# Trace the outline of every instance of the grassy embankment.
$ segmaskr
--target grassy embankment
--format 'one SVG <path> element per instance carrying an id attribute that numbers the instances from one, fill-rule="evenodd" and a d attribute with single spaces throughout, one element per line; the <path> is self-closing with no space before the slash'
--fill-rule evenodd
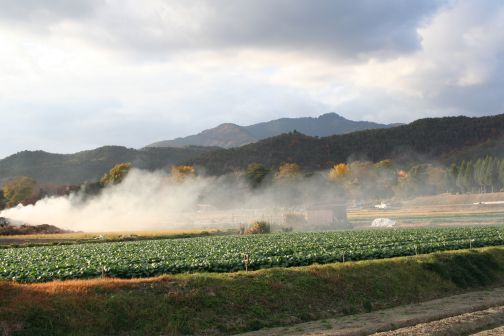
<path id="1" fill-rule="evenodd" d="M 0 332 L 4 335 L 126 335 L 229 334 L 271 326 L 285 325 L 310 320 L 332 317 L 422 301 L 458 293 L 477 288 L 504 285 L 504 248 L 484 248 L 409 257 L 283 269 L 277 268 L 245 273 L 199 274 L 167 276 L 147 279 L 120 280 L 112 279 L 83 280 L 37 284 L 18 284 L 10 282 L 0 282 Z"/>

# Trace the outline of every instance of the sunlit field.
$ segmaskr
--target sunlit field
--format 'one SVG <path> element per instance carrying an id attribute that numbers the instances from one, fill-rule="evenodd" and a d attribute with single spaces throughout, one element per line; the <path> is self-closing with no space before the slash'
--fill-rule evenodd
<path id="1" fill-rule="evenodd" d="M 78 244 L 62 246 L 50 246 L 0 249 L 0 279 L 27 282 L 34 282 L 105 276 L 125 278 L 146 277 L 167 274 L 201 272 L 233 272 L 242 270 L 281 267 L 303 266 L 315 263 L 324 264 L 328 263 L 387 258 L 477 247 L 504 245 L 504 226 L 476 226 L 463 228 L 439 228 L 355 230 L 351 231 L 279 233 L 262 235 L 187 238 L 181 239 L 163 239 L 126 242 L 113 242 L 97 244 Z"/>

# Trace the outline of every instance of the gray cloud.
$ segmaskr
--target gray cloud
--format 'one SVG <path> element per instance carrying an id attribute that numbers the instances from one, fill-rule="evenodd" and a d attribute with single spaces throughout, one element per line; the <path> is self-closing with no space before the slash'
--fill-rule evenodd
<path id="1" fill-rule="evenodd" d="M 491 115 L 504 113 L 504 101 L 503 97 L 504 87 L 504 81 L 502 76 L 504 75 L 504 61 L 498 64 L 494 64 L 492 68 L 495 73 L 491 78 L 480 84 L 471 86 L 448 86 L 431 99 L 431 106 L 435 106 L 439 109 L 451 109 L 456 111 L 461 114 L 476 116 Z"/>
<path id="2" fill-rule="evenodd" d="M 255 1 L 236 1 L 228 0 L 222 2 L 221 6 L 214 8 L 214 14 L 209 22 L 207 34 L 216 45 L 230 46 L 277 48 L 298 51 L 322 51 L 346 57 L 362 54 L 374 53 L 379 54 L 394 54 L 413 51 L 420 47 L 419 38 L 416 31 L 417 27 L 431 15 L 440 5 L 439 1 L 426 1 L 412 2 L 391 0 L 387 1 L 362 0 L 356 1 L 290 1 L 286 0 L 274 1 L 263 0 Z"/>
<path id="3" fill-rule="evenodd" d="M 0 18 L 28 25 L 38 22 L 43 25 L 50 25 L 67 19 L 82 24 L 79 34 L 104 46 L 120 48 L 156 58 L 187 50 L 213 50 L 251 48 L 306 53 L 322 53 L 343 58 L 351 58 L 366 55 L 385 57 L 419 50 L 420 42 L 416 29 L 432 15 L 442 4 L 441 0 L 426 0 L 413 2 L 401 0 L 377 1 L 373 0 L 340 1 L 324 0 L 315 1 L 295 0 L 256 0 L 252 1 L 238 0 L 153 0 L 142 2 L 142 10 L 138 11 L 138 2 L 124 1 L 86 0 L 67 1 L 63 0 L 21 1 L 15 2 L 0 0 Z"/>

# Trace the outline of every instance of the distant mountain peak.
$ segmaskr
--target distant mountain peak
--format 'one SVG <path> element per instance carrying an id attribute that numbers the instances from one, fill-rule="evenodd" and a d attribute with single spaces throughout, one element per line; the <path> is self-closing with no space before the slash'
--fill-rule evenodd
<path id="1" fill-rule="evenodd" d="M 330 112 L 321 115 L 316 118 L 321 119 L 326 119 L 330 118 L 339 119 L 347 119 L 342 116 L 334 112 Z"/>
<path id="2" fill-rule="evenodd" d="M 232 129 L 236 128 L 240 128 L 242 127 L 238 125 L 233 123 L 223 123 L 219 125 L 215 128 L 228 128 Z"/>
<path id="3" fill-rule="evenodd" d="M 383 128 L 391 127 L 387 125 L 363 121 L 352 121 L 334 112 L 329 112 L 316 117 L 282 118 L 266 122 L 259 123 L 247 126 L 242 126 L 232 123 L 225 123 L 221 124 L 216 127 L 205 130 L 197 134 L 164 141 L 157 142 L 149 145 L 146 147 L 183 147 L 191 145 L 204 146 L 216 146 L 226 148 L 238 147 L 258 141 L 267 138 L 296 130 L 301 133 L 311 136 L 326 136 L 346 133 L 368 129 Z"/>
<path id="4" fill-rule="evenodd" d="M 241 146 L 247 144 L 258 141 L 253 137 L 242 127 L 233 123 L 223 123 L 213 128 L 205 130 L 197 134 L 185 137 L 181 137 L 171 140 L 157 142 L 149 145 L 146 147 L 176 147 L 199 146 L 208 146 L 228 148 Z"/>

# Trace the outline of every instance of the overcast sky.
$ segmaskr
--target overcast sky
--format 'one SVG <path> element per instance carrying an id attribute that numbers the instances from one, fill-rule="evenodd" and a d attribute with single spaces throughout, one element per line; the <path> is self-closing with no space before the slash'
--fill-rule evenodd
<path id="1" fill-rule="evenodd" d="M 227 121 L 245 125 L 282 117 L 316 116 L 328 112 L 336 112 L 350 119 L 383 122 L 407 122 L 427 116 L 461 115 L 479 116 L 504 113 L 504 2 L 500 0 L 435 1 L 381 0 L 247 0 L 0 0 L 0 114 L 2 127 L 0 157 L 25 149 L 66 153 L 111 144 L 138 148 L 155 141 L 188 135 Z"/>

